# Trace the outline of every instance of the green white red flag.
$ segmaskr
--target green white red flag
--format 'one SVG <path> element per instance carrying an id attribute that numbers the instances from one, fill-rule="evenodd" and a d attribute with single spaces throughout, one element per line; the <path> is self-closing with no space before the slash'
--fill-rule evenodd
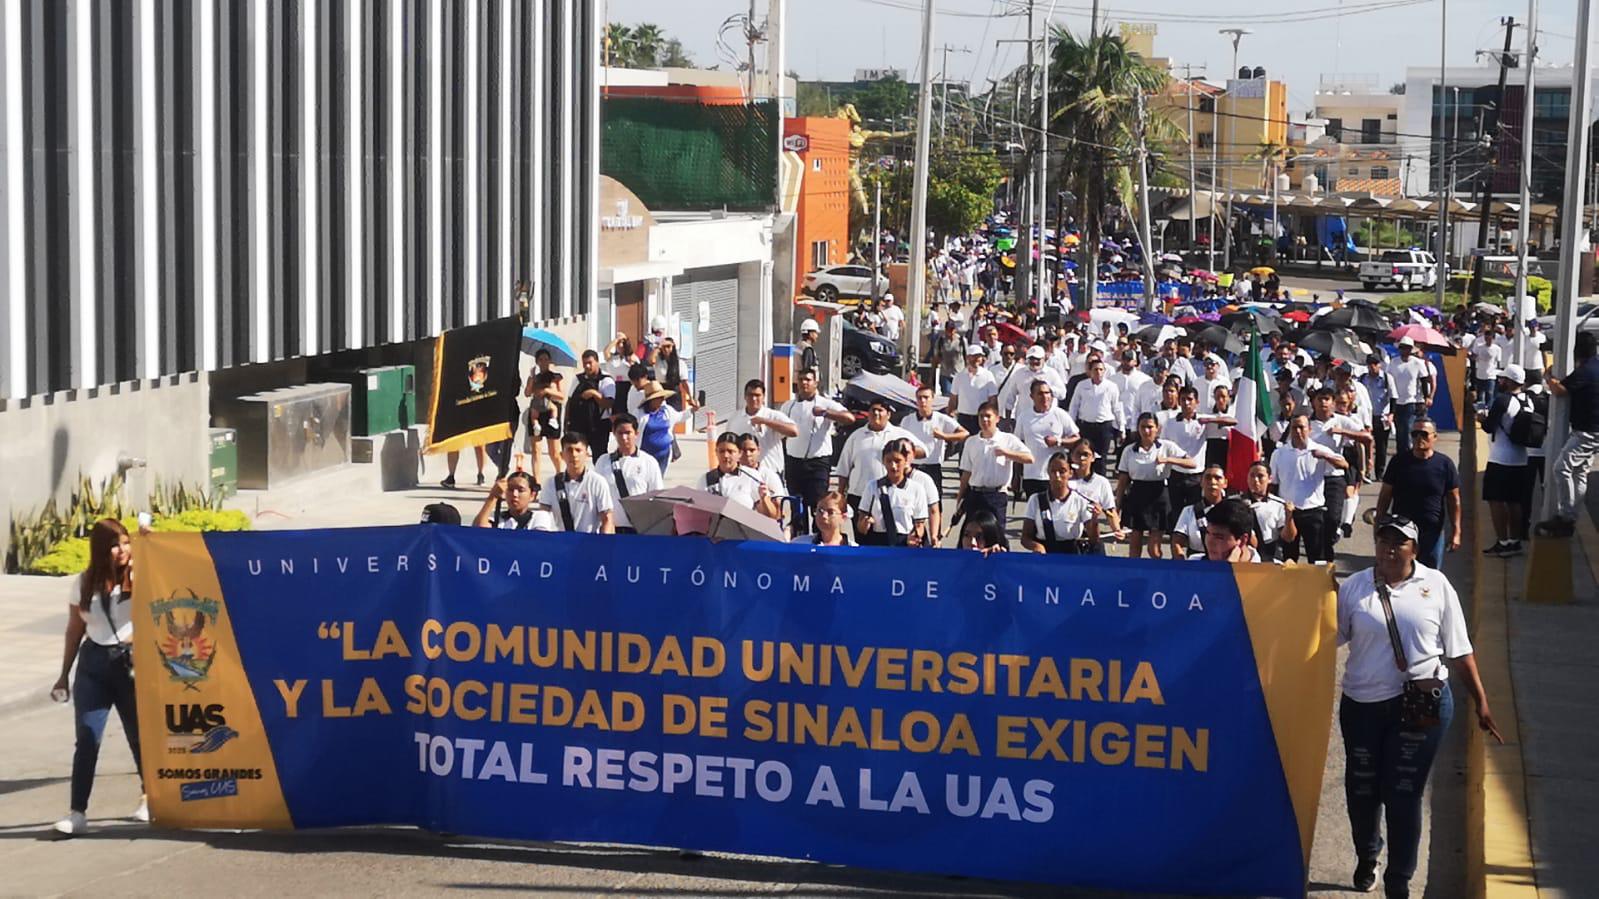
<path id="1" fill-rule="evenodd" d="M 1230 488 L 1236 491 L 1247 490 L 1248 467 L 1262 457 L 1261 442 L 1276 414 L 1261 355 L 1261 342 L 1258 327 L 1252 325 L 1250 344 L 1237 390 L 1234 411 L 1236 423 L 1230 431 L 1226 467 Z"/>

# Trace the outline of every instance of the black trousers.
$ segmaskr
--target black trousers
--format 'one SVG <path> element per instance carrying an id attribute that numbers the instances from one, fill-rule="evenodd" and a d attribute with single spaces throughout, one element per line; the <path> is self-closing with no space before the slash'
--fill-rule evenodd
<path id="1" fill-rule="evenodd" d="M 919 464 L 913 467 L 931 478 L 941 497 L 942 495 L 942 464 Z"/>
<path id="2" fill-rule="evenodd" d="M 805 507 L 793 516 L 792 532 L 795 537 L 811 533 L 811 514 L 822 497 L 827 493 L 830 485 L 832 465 L 828 458 L 802 458 L 785 456 L 785 481 L 792 495 L 800 497 Z"/>
<path id="3" fill-rule="evenodd" d="M 1347 498 L 1345 491 L 1349 480 L 1343 475 L 1325 477 L 1324 482 L 1324 498 L 1322 538 L 1324 542 L 1321 561 L 1331 561 L 1334 557 L 1334 549 L 1341 535 L 1342 521 Z"/>
<path id="4" fill-rule="evenodd" d="M 1008 495 L 1002 491 L 997 489 L 986 490 L 975 488 L 969 488 L 965 495 L 961 508 L 969 516 L 974 509 L 983 509 L 993 513 L 1003 529 L 1007 519 L 1007 511 Z"/>
<path id="5" fill-rule="evenodd" d="M 1279 542 L 1284 561 L 1298 561 L 1302 556 L 1301 547 L 1303 547 L 1303 557 L 1312 562 L 1327 561 L 1323 554 L 1326 548 L 1323 541 L 1324 509 L 1319 508 L 1310 510 L 1296 509 L 1293 513 L 1293 518 L 1299 535 L 1293 542 Z"/>
<path id="6" fill-rule="evenodd" d="M 1089 422 L 1078 422 L 1082 437 L 1092 446 L 1096 454 L 1095 471 L 1102 474 L 1114 467 L 1112 453 L 1117 434 L 1113 421 Z"/>

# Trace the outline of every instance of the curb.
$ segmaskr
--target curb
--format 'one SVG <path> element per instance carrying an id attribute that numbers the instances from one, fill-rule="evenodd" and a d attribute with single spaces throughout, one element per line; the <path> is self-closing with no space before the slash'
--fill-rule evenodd
<path id="1" fill-rule="evenodd" d="M 1506 743 L 1492 743 L 1473 721 L 1467 723 L 1466 872 L 1468 895 L 1474 899 L 1539 895 L 1530 834 L 1525 773 L 1520 737 L 1521 726 L 1510 666 L 1508 608 L 1510 579 L 1508 563 L 1491 564 L 1476 548 L 1491 529 L 1486 503 L 1473 501 L 1473 511 L 1473 570 L 1471 627 L 1478 671 Z M 1472 428 L 1471 459 L 1472 485 L 1480 484 L 1487 443 L 1481 433 Z"/>

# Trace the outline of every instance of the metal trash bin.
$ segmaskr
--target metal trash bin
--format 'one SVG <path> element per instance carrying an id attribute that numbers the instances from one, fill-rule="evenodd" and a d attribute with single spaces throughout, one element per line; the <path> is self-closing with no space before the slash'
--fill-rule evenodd
<path id="1" fill-rule="evenodd" d="M 219 402 L 212 422 L 237 431 L 238 486 L 247 489 L 268 489 L 316 471 L 345 464 L 350 460 L 351 426 L 350 385 L 325 383 L 281 388 Z"/>

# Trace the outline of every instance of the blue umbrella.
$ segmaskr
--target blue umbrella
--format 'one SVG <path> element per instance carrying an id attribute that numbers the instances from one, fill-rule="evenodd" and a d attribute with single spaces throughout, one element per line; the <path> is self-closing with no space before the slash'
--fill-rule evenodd
<path id="1" fill-rule="evenodd" d="M 529 355 L 536 355 L 539 350 L 547 350 L 551 355 L 553 364 L 568 366 L 577 366 L 579 357 L 565 339 L 547 329 L 528 327 L 522 331 L 521 351 Z"/>
<path id="2" fill-rule="evenodd" d="M 1146 325 L 1168 325 L 1172 323 L 1172 319 L 1159 313 L 1153 312 L 1145 312 L 1140 315 L 1139 322 Z"/>

